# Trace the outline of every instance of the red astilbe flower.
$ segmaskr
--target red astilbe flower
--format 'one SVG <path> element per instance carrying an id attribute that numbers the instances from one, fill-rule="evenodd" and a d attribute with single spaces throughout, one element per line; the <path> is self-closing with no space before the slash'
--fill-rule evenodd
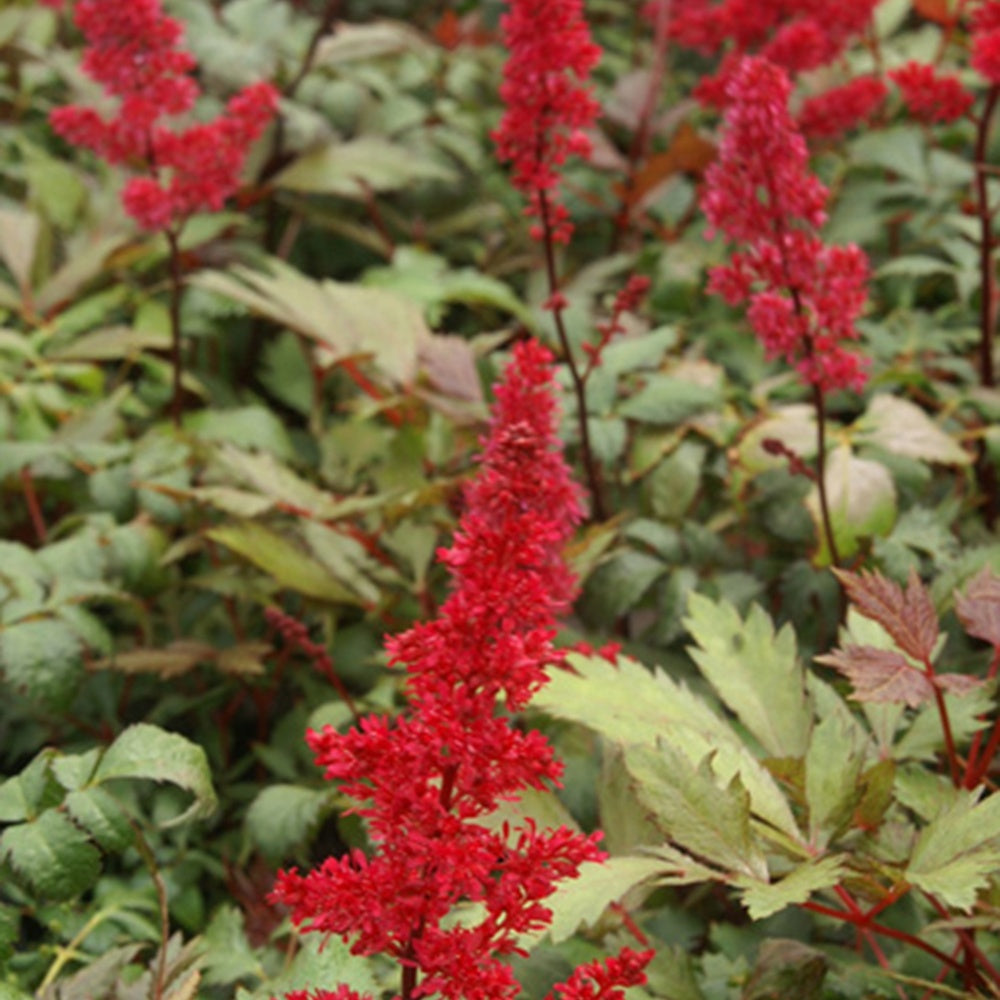
<path id="1" fill-rule="evenodd" d="M 971 26 L 972 30 L 972 45 L 970 62 L 973 67 L 994 86 L 1000 84 L 1000 0 L 982 0 L 973 11 Z"/>
<path id="2" fill-rule="evenodd" d="M 798 115 L 798 127 L 807 139 L 828 139 L 838 137 L 870 119 L 882 103 L 887 92 L 885 84 L 877 77 L 866 76 L 854 79 L 845 84 L 809 98 L 803 102 Z"/>
<path id="3" fill-rule="evenodd" d="M 512 184 L 528 197 L 527 215 L 541 218 L 543 195 L 553 240 L 567 243 L 573 229 L 568 214 L 558 197 L 559 170 L 571 155 L 588 156 L 592 145 L 584 132 L 596 119 L 599 108 L 586 83 L 602 52 L 592 40 L 583 13 L 581 0 L 509 0 L 509 10 L 500 21 L 509 52 L 499 93 L 507 108 L 493 136 L 500 161 L 512 163 Z M 533 227 L 532 234 L 535 239 L 543 239 L 542 227 Z"/>
<path id="4" fill-rule="evenodd" d="M 671 9 L 671 34 L 682 45 L 709 55 L 723 55 L 722 63 L 714 74 L 704 77 L 695 89 L 695 96 L 705 104 L 722 108 L 726 105 L 728 84 L 744 56 L 753 53 L 764 57 L 792 74 L 828 65 L 841 56 L 850 39 L 866 29 L 878 0 L 690 0 L 673 5 Z M 659 4 L 670 0 L 655 0 L 644 9 L 653 17 Z"/>
<path id="5" fill-rule="evenodd" d="M 192 56 L 181 47 L 182 25 L 162 12 L 160 0 L 77 0 L 74 18 L 87 43 L 82 65 L 85 72 L 118 101 L 115 113 L 106 119 L 93 108 L 72 105 L 54 110 L 50 118 L 54 129 L 69 142 L 90 149 L 113 165 L 126 165 L 138 174 L 127 181 L 122 197 L 125 209 L 142 227 L 153 230 L 173 229 L 198 210 L 218 210 L 237 189 L 247 149 L 261 134 L 277 107 L 278 94 L 271 84 L 262 82 L 248 86 L 228 102 L 225 112 L 214 121 L 176 130 L 165 125 L 162 120 L 191 111 L 201 91 L 190 73 L 195 65 Z"/>
<path id="6" fill-rule="evenodd" d="M 436 618 L 386 642 L 393 662 L 406 665 L 409 711 L 396 719 L 367 716 L 357 729 L 342 734 L 328 727 L 307 737 L 328 779 L 337 781 L 367 822 L 373 852 L 354 851 L 303 876 L 293 869 L 280 875 L 272 899 L 290 907 L 293 921 L 306 929 L 348 937 L 355 954 L 388 954 L 403 966 L 403 998 L 435 994 L 451 1000 L 499 1000 L 516 997 L 519 987 L 503 957 L 518 951 L 518 935 L 546 928 L 551 915 L 543 903 L 562 879 L 573 878 L 584 861 L 601 859 L 596 838 L 561 829 L 541 832 L 531 823 L 498 831 L 482 821 L 502 802 L 558 780 L 561 770 L 542 734 L 515 728 L 507 711 L 522 708 L 545 681 L 544 665 L 559 659 L 553 644 L 554 617 L 568 607 L 576 586 L 560 551 L 582 514 L 580 498 L 553 437 L 555 411 L 549 353 L 534 342 L 519 345 L 500 388 L 480 473 L 466 491 L 466 508 L 451 548 L 439 554 L 452 575 L 453 589 Z M 639 982 L 647 956 L 628 953 L 606 965 L 596 997 L 612 998 L 616 986 Z M 477 904 L 475 920 L 449 921 L 457 905 Z"/>
<path id="7" fill-rule="evenodd" d="M 887 74 L 898 86 L 907 109 L 914 118 L 928 124 L 951 122 L 963 116 L 970 109 L 974 98 L 963 86 L 957 77 L 951 74 L 941 74 L 931 65 L 911 61 L 891 71 Z"/>
<path id="8" fill-rule="evenodd" d="M 712 269 L 709 288 L 733 305 L 749 300 L 748 317 L 770 357 L 781 356 L 794 365 L 805 382 L 825 390 L 862 387 L 865 378 L 863 359 L 842 345 L 858 337 L 855 322 L 864 305 L 868 261 L 856 245 L 826 247 L 816 232 L 825 220 L 826 189 L 808 170 L 806 143 L 787 109 L 791 85 L 784 71 L 760 57 L 746 57 L 731 82 L 719 159 L 708 169 L 702 205 L 711 226 L 748 249 L 735 254 L 730 264 Z"/>

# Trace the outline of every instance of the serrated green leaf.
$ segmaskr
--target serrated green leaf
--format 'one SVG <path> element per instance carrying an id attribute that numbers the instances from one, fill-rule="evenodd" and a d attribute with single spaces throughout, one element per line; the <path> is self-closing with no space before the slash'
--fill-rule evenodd
<path id="1" fill-rule="evenodd" d="M 952 803 L 946 805 L 917 838 L 905 875 L 908 881 L 927 892 L 934 894 L 949 906 L 968 911 L 975 902 L 978 891 L 985 887 L 1000 866 L 1000 793 L 994 793 L 978 803 L 971 793 L 961 792 Z"/>
<path id="2" fill-rule="evenodd" d="M 688 601 L 688 617 L 683 622 L 699 646 L 688 648 L 689 653 L 725 703 L 740 719 L 772 757 L 800 757 L 805 753 L 811 724 L 811 707 L 805 691 L 804 672 L 798 658 L 794 632 L 788 625 L 776 633 L 770 618 L 757 604 L 752 606 L 745 621 L 729 602 L 716 602 L 694 592 Z"/>
<path id="3" fill-rule="evenodd" d="M 238 522 L 211 529 L 207 532 L 208 537 L 226 546 L 272 576 L 278 584 L 319 600 L 354 605 L 362 603 L 357 595 L 341 583 L 318 561 L 314 559 L 292 541 L 263 525 L 253 522 Z"/>
<path id="4" fill-rule="evenodd" d="M 55 709 L 64 708 L 71 702 L 78 689 L 83 669 L 81 642 L 73 629 L 56 618 L 21 621 L 0 630 L 0 667 L 10 684 L 23 691 L 27 696 Z"/>
<path id="5" fill-rule="evenodd" d="M 805 786 L 809 815 L 810 843 L 818 847 L 825 847 L 850 819 L 864 789 L 859 780 L 864 761 L 865 749 L 849 716 L 845 710 L 827 715 L 812 731 L 805 762 Z"/>
<path id="6" fill-rule="evenodd" d="M 91 887 L 100 875 L 100 854 L 87 835 L 75 826 L 66 815 L 51 808 L 34 821 L 9 827 L 0 836 L 0 859 L 8 861 L 16 873 L 23 878 L 41 895 L 56 900 L 70 899 Z"/>
<path id="7" fill-rule="evenodd" d="M 203 748 L 178 735 L 143 722 L 131 726 L 120 734 L 103 755 L 93 779 L 95 785 L 118 779 L 146 779 L 173 784 L 192 794 L 193 800 L 189 808 L 180 815 L 161 825 L 172 826 L 209 815 L 215 810 L 217 802 L 207 758 Z"/>
<path id="8" fill-rule="evenodd" d="M 711 765 L 718 781 L 726 785 L 737 773 L 750 795 L 754 814 L 796 840 L 800 835 L 789 805 L 774 780 L 740 740 L 730 724 L 722 720 L 703 700 L 659 670 L 651 671 L 623 656 L 614 665 L 599 657 L 584 657 L 571 654 L 568 659 L 574 671 L 551 670 L 549 683 L 536 695 L 532 704 L 557 717 L 576 721 L 623 745 L 639 743 L 655 746 L 658 739 L 668 739 L 694 764 L 711 754 Z"/>
<path id="9" fill-rule="evenodd" d="M 114 853 L 121 852 L 134 841 L 134 832 L 124 811 L 111 793 L 101 786 L 71 791 L 65 798 L 66 811 L 76 824 L 83 829 L 106 851 Z"/>
<path id="10" fill-rule="evenodd" d="M 382 990 L 375 978 L 373 966 L 369 958 L 351 954 L 347 943 L 338 938 L 326 935 L 310 934 L 300 938 L 301 945 L 290 965 L 279 975 L 265 982 L 251 992 L 238 992 L 238 1000 L 267 1000 L 300 990 L 314 990 L 318 984 L 331 991 L 344 984 L 362 995 L 379 996 Z"/>
<path id="11" fill-rule="evenodd" d="M 750 821 L 750 796 L 736 775 L 725 785 L 720 784 L 707 758 L 694 765 L 687 755 L 662 740 L 658 746 L 636 745 L 626 747 L 624 753 L 625 765 L 637 783 L 637 794 L 657 824 L 671 841 L 700 858 L 706 859 L 726 871 L 743 874 L 755 879 L 766 880 L 768 868 L 764 855 L 752 836 Z"/>
<path id="12" fill-rule="evenodd" d="M 249 406 L 232 409 L 205 409 L 185 419 L 185 425 L 199 437 L 208 441 L 223 442 L 243 448 L 252 448 L 270 453 L 287 460 L 293 457 L 295 452 L 288 434 L 280 420 L 272 411 L 260 406 Z"/>
<path id="13" fill-rule="evenodd" d="M 373 606 L 378 604 L 381 596 L 378 586 L 373 582 L 371 574 L 375 568 L 372 558 L 368 555 L 359 541 L 349 535 L 339 532 L 316 521 L 305 521 L 302 525 L 302 534 L 311 552 L 317 560 L 328 572 L 352 591 L 360 601 Z"/>
<path id="14" fill-rule="evenodd" d="M 944 464 L 968 465 L 972 457 L 949 435 L 933 422 L 923 409 L 906 399 L 887 395 L 878 395 L 873 398 L 867 410 L 856 425 L 860 439 L 893 453 L 926 461 Z"/>
<path id="15" fill-rule="evenodd" d="M 0 786 L 0 822 L 7 823 L 21 822 L 34 819 L 41 813 L 62 801 L 63 792 L 53 773 L 53 762 L 56 756 L 56 750 L 46 749 L 38 754 L 20 773 L 5 780 Z"/>
<path id="16" fill-rule="evenodd" d="M 260 960 L 247 939 L 243 915 L 235 905 L 225 904 L 217 910 L 202 937 L 204 948 L 202 962 L 205 986 L 219 986 L 228 985 L 249 977 L 263 978 L 263 971 Z"/>
<path id="17" fill-rule="evenodd" d="M 326 789 L 315 789 L 287 784 L 279 784 L 263 789 L 255 798 L 248 809 L 245 822 L 249 837 L 265 856 L 277 860 L 284 859 L 308 842 L 324 816 L 331 808 L 331 792 Z"/>
<path id="18" fill-rule="evenodd" d="M 605 862 L 586 862 L 580 866 L 579 873 L 575 878 L 560 882 L 555 892 L 546 899 L 545 905 L 552 910 L 552 919 L 547 932 L 554 944 L 569 939 L 581 926 L 593 926 L 608 907 L 639 886 L 647 883 L 653 884 L 664 869 L 664 861 L 653 856 L 620 856 L 608 858 Z"/>
<path id="19" fill-rule="evenodd" d="M 737 878 L 735 884 L 740 887 L 742 903 L 746 906 L 751 919 L 759 920 L 779 912 L 788 906 L 802 903 L 808 900 L 813 893 L 837 885 L 844 876 L 846 855 L 829 855 L 800 865 L 777 881 L 773 882 Z"/>

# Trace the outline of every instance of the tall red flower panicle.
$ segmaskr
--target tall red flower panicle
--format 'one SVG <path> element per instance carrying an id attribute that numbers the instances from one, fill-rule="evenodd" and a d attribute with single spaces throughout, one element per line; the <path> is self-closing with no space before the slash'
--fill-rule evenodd
<path id="1" fill-rule="evenodd" d="M 951 122 L 963 116 L 972 105 L 974 98 L 963 86 L 956 75 L 938 72 L 933 65 L 910 61 L 899 67 L 889 71 L 888 75 L 898 87 L 907 108 L 913 117 L 927 124 Z"/>
<path id="2" fill-rule="evenodd" d="M 553 239 L 566 243 L 573 229 L 567 213 L 558 196 L 559 171 L 570 155 L 587 155 L 592 147 L 584 131 L 595 122 L 599 108 L 586 83 L 590 73 L 601 57 L 600 48 L 592 41 L 582 10 L 582 0 L 508 0 L 509 9 L 500 22 L 509 52 L 500 93 L 507 109 L 493 135 L 499 159 L 513 164 L 512 182 L 529 200 L 527 215 L 541 217 L 543 194 Z M 542 238 L 542 228 L 533 229 L 534 238 Z"/>
<path id="3" fill-rule="evenodd" d="M 192 75 L 194 59 L 181 45 L 182 25 L 164 14 L 159 0 L 76 0 L 74 15 L 87 44 L 82 68 L 117 102 L 114 113 L 107 118 L 91 107 L 72 105 L 57 109 L 51 114 L 52 127 L 70 143 L 91 149 L 111 164 L 127 166 L 138 174 L 127 182 L 122 195 L 125 208 L 145 229 L 171 229 L 198 210 L 218 210 L 237 189 L 247 149 L 260 136 L 277 107 L 278 93 L 270 83 L 260 82 L 247 87 L 230 100 L 224 113 L 212 122 L 175 129 L 163 121 L 190 111 L 201 93 Z"/>
<path id="4" fill-rule="evenodd" d="M 403 966 L 403 999 L 434 994 L 453 1000 L 497 1000 L 518 995 L 518 985 L 503 958 L 518 950 L 518 935 L 545 928 L 551 915 L 543 903 L 561 880 L 574 877 L 582 862 L 601 858 L 596 839 L 562 829 L 541 832 L 530 823 L 497 831 L 483 820 L 502 802 L 559 779 L 560 769 L 543 735 L 515 727 L 507 711 L 522 708 L 545 680 L 544 667 L 558 658 L 553 643 L 555 616 L 569 605 L 576 584 L 561 558 L 562 547 L 582 515 L 581 500 L 553 436 L 554 408 L 549 352 L 533 342 L 519 345 L 500 388 L 479 474 L 466 491 L 466 508 L 451 548 L 439 554 L 452 575 L 453 589 L 436 618 L 387 642 L 392 661 L 406 666 L 409 711 L 395 719 L 371 716 L 345 735 L 328 727 L 307 737 L 328 779 L 338 782 L 368 824 L 372 853 L 354 851 L 302 876 L 294 869 L 280 875 L 272 898 L 290 907 L 293 921 L 306 929 L 345 936 L 356 954 L 388 954 Z M 600 967 L 608 982 L 587 995 L 568 982 L 568 997 L 611 998 L 619 987 L 640 981 L 647 956 L 628 952 Z M 476 917 L 455 922 L 456 905 L 477 904 Z M 593 971 L 582 982 L 598 982 Z"/>
<path id="5" fill-rule="evenodd" d="M 970 61 L 972 66 L 993 85 L 1000 85 L 1000 0 L 980 0 L 973 11 L 971 27 L 972 31 L 972 48 Z"/>
<path id="6" fill-rule="evenodd" d="M 804 381 L 823 390 L 862 387 L 865 378 L 863 358 L 843 345 L 858 338 L 855 322 L 866 300 L 867 259 L 857 245 L 826 246 L 817 233 L 825 220 L 826 188 L 809 171 L 806 144 L 787 108 L 791 85 L 784 71 L 761 57 L 746 57 L 731 80 L 719 159 L 708 169 L 702 205 L 710 225 L 746 248 L 734 254 L 730 263 L 713 269 L 709 288 L 732 304 L 749 302 L 748 317 L 770 356 L 782 356 L 796 368 Z"/>
<path id="7" fill-rule="evenodd" d="M 851 39 L 866 29 L 878 0 L 710 0 L 686 0 L 683 4 L 673 4 L 671 10 L 671 33 L 679 43 L 708 55 L 722 55 L 722 62 L 715 74 L 702 79 L 695 91 L 696 96 L 705 103 L 719 107 L 726 106 L 729 82 L 746 54 L 760 55 L 792 74 L 828 65 L 840 56 Z M 646 8 L 652 12 L 663 0 L 654 0 Z"/>

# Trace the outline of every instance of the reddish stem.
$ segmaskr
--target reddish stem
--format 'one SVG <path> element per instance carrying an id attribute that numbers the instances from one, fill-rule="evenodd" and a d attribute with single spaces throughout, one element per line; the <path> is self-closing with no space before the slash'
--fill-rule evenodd
<path id="1" fill-rule="evenodd" d="M 29 468 L 25 466 L 20 471 L 20 477 L 28 511 L 36 537 L 39 543 L 44 545 L 47 538 L 47 529 L 38 496 L 34 486 L 33 479 Z"/>
<path id="2" fill-rule="evenodd" d="M 594 515 L 599 520 L 606 520 L 607 512 L 604 504 L 602 483 L 592 449 L 588 425 L 585 385 L 580 371 L 576 363 L 562 317 L 563 309 L 558 300 L 559 284 L 555 259 L 553 233 L 547 196 L 545 191 L 540 191 L 538 195 L 540 220 L 543 233 L 543 242 L 550 297 L 553 303 L 552 312 L 559 340 L 571 377 L 577 404 L 577 416 L 581 441 L 581 453 L 587 479 L 593 501 Z"/>

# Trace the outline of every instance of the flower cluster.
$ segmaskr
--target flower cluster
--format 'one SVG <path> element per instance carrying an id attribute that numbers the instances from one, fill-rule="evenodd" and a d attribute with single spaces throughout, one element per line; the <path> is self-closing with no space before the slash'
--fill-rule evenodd
<path id="1" fill-rule="evenodd" d="M 507 109 L 493 136 L 500 160 L 512 163 L 512 184 L 529 198 L 528 215 L 543 219 L 555 240 L 566 243 L 572 231 L 567 211 L 558 199 L 559 169 L 571 155 L 587 155 L 592 147 L 584 131 L 594 123 L 599 109 L 585 82 L 601 55 L 600 49 L 591 39 L 583 14 L 581 0 L 509 0 L 509 9 L 501 21 L 508 54 L 500 95 Z M 534 227 L 533 237 L 542 238 L 545 227 Z"/>
<path id="2" fill-rule="evenodd" d="M 972 48 L 970 61 L 972 66 L 993 85 L 1000 84 L 1000 0 L 981 0 L 972 15 Z"/>
<path id="3" fill-rule="evenodd" d="M 717 73 L 703 79 L 696 89 L 696 96 L 705 103 L 719 107 L 725 107 L 729 82 L 746 54 L 755 53 L 792 74 L 830 64 L 843 52 L 849 40 L 864 30 L 869 22 L 877 0 L 771 0 L 687 0 L 682 4 L 674 4 L 670 31 L 679 43 L 709 55 L 726 52 Z"/>
<path id="4" fill-rule="evenodd" d="M 437 617 L 387 642 L 392 661 L 406 666 L 409 711 L 398 718 L 368 717 L 346 735 L 328 727 L 307 737 L 328 779 L 338 781 L 368 825 L 373 853 L 355 851 L 303 876 L 293 869 L 280 875 L 272 898 L 290 907 L 293 921 L 306 929 L 348 937 L 356 954 L 384 953 L 398 960 L 403 970 L 402 998 L 437 994 L 449 1000 L 515 998 L 519 988 L 504 957 L 518 951 L 518 936 L 547 927 L 551 912 L 542 904 L 561 880 L 574 877 L 581 863 L 602 857 L 595 839 L 562 829 L 541 832 L 531 824 L 497 830 L 483 820 L 502 802 L 557 780 L 561 771 L 543 735 L 514 727 L 506 710 L 521 709 L 544 682 L 544 667 L 558 658 L 552 642 L 554 617 L 568 606 L 576 583 L 561 558 L 561 549 L 581 513 L 580 498 L 553 438 L 554 403 L 549 352 L 533 342 L 519 345 L 502 384 L 479 475 L 466 490 L 466 509 L 451 548 L 439 554 L 453 577 L 453 589 Z M 638 982 L 647 957 L 629 953 L 565 985 L 565 998 L 613 997 L 616 986 Z M 476 917 L 455 921 L 455 909 L 467 903 L 476 906 Z M 597 992 L 585 992 L 585 983 L 597 983 Z"/>
<path id="5" fill-rule="evenodd" d="M 856 78 L 841 86 L 835 87 L 805 100 L 800 108 L 797 118 L 800 131 L 808 139 L 828 139 L 838 137 L 870 119 L 882 103 L 887 92 L 886 85 L 877 77 L 865 76 Z"/>
<path id="6" fill-rule="evenodd" d="M 725 130 L 718 161 L 708 169 L 702 205 L 711 226 L 747 248 L 733 256 L 730 264 L 713 269 L 709 288 L 732 304 L 749 301 L 748 318 L 770 356 L 782 356 L 797 369 L 804 381 L 821 389 L 860 388 L 865 378 L 862 357 L 844 347 L 844 342 L 858 338 L 855 322 L 866 300 L 867 260 L 856 245 L 826 247 L 816 232 L 825 220 L 826 189 L 808 170 L 806 143 L 787 109 L 791 86 L 785 71 L 760 57 L 745 57 L 729 83 Z"/>
<path id="7" fill-rule="evenodd" d="M 928 124 L 951 122 L 963 116 L 973 103 L 973 97 L 962 85 L 955 75 L 938 73 L 933 66 L 913 61 L 888 72 L 889 77 L 895 82 L 911 115 L 918 120 Z"/>
<path id="8" fill-rule="evenodd" d="M 182 25 L 162 12 L 160 0 L 77 0 L 74 17 L 87 42 L 82 69 L 118 102 L 114 115 L 106 119 L 93 108 L 73 105 L 57 109 L 50 115 L 53 128 L 69 142 L 91 149 L 110 163 L 128 166 L 137 173 L 127 182 L 122 197 L 126 209 L 145 229 L 168 230 L 199 210 L 218 210 L 238 187 L 247 148 L 258 138 L 276 110 L 278 93 L 269 83 L 255 83 L 233 97 L 217 120 L 176 130 L 164 124 L 162 120 L 191 111 L 200 93 L 192 74 L 194 59 L 181 46 Z"/>

